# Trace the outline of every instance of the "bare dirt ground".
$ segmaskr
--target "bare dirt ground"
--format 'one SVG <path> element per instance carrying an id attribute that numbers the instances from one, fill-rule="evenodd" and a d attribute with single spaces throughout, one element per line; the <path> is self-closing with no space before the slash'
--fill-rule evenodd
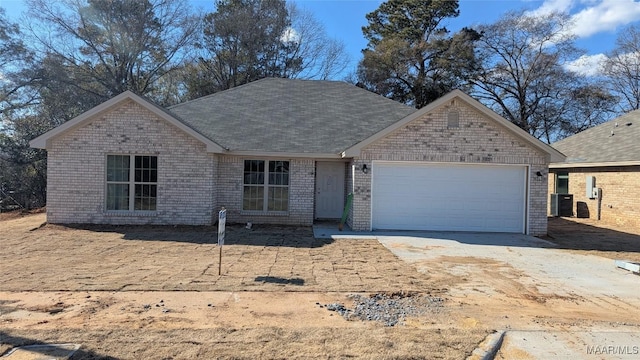
<path id="1" fill-rule="evenodd" d="M 623 228 L 605 224 L 593 219 L 563 218 L 549 218 L 548 228 L 549 240 L 554 243 L 560 248 L 579 253 L 596 255 L 612 259 L 626 260 L 634 262 L 640 262 L 640 229 L 634 228 Z"/>
<path id="2" fill-rule="evenodd" d="M 70 227 L 45 224 L 44 213 L 3 220 L 0 226 L 0 355 L 19 345 L 46 343 L 80 343 L 83 347 L 72 359 L 197 359 L 201 358 L 252 359 L 304 358 L 459 359 L 469 354 L 490 330 L 456 323 L 458 318 L 448 311 L 445 284 L 434 285 L 429 277 L 397 258 L 375 240 L 315 240 L 309 228 L 265 227 L 252 230 L 230 226 L 223 252 L 222 275 L 218 275 L 218 248 L 215 244 L 215 227 L 122 227 L 104 226 Z M 326 308 L 327 304 L 339 303 L 349 307 L 352 293 L 382 293 L 399 291 L 416 292 L 444 299 L 444 308 L 407 318 L 402 326 L 387 327 L 376 321 L 347 320 Z"/>
<path id="3" fill-rule="evenodd" d="M 83 347 L 72 359 L 191 359 L 210 358 L 233 359 L 347 358 L 406 359 L 464 359 L 493 329 L 590 329 L 600 327 L 635 330 L 640 324 L 640 315 L 629 305 L 611 298 L 601 301 L 570 294 L 549 293 L 524 273 L 503 262 L 472 256 L 441 256 L 434 262 L 410 264 L 403 262 L 375 240 L 316 240 L 309 228 L 259 227 L 251 231 L 237 226 L 228 227 L 227 240 L 223 250 L 222 275 L 218 275 L 218 250 L 213 227 L 123 227 L 103 226 L 69 227 L 45 224 L 44 214 L 0 218 L 0 355 L 19 345 L 46 343 L 80 343 Z M 415 292 L 444 299 L 440 309 L 406 319 L 403 325 L 388 328 L 376 321 L 347 320 L 326 308 L 326 304 L 352 305 L 350 295 L 397 292 Z M 550 219 L 550 240 L 564 251 L 632 260 L 640 259 L 640 235 L 566 219 Z"/>
<path id="4" fill-rule="evenodd" d="M 516 266 L 506 259 L 485 257 L 480 254 L 471 252 L 463 255 L 443 253 L 425 261 L 412 262 L 414 266 L 430 277 L 431 284 L 436 288 L 447 287 L 449 304 L 458 306 L 460 316 L 471 326 L 492 329 L 551 330 L 566 331 L 602 329 L 620 331 L 636 331 L 640 326 L 637 297 L 634 303 L 611 294 L 592 292 L 587 296 L 582 292 L 560 287 L 551 280 L 545 281 L 544 277 L 533 275 L 534 271 L 524 266 Z M 640 263 L 640 230 L 604 226 L 593 220 L 581 219 L 549 218 L 549 236 L 544 238 L 551 243 L 541 245 L 537 250 L 556 249 L 546 255 L 556 264 L 563 262 L 562 251 L 579 256 L 596 256 L 601 258 L 626 260 Z M 517 247 L 503 246 L 499 250 L 505 250 L 526 261 L 526 252 Z M 620 269 L 619 277 L 630 277 L 631 283 L 640 284 L 640 277 Z M 608 267 L 615 269 L 613 261 L 605 260 Z M 435 245 L 430 249 L 439 254 L 441 249 Z M 564 261 L 576 261 L 568 258 Z"/>

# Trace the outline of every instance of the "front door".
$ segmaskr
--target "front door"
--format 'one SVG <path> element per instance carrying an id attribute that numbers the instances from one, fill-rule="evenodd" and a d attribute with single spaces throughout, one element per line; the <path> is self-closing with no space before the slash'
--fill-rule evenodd
<path id="1" fill-rule="evenodd" d="M 343 210 L 344 203 L 345 171 L 345 164 L 342 162 L 316 162 L 316 180 L 315 189 L 316 187 L 315 217 L 322 219 L 337 219 L 341 217 Z"/>

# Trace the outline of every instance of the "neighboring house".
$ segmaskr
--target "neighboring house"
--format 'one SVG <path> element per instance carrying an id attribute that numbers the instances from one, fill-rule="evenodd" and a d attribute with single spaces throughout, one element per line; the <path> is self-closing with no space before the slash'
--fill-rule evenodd
<path id="1" fill-rule="evenodd" d="M 552 174 L 549 178 L 549 193 L 565 193 L 573 195 L 573 215 L 583 218 L 599 219 L 603 222 L 616 225 L 640 228 L 640 146 L 640 110 L 636 110 L 610 121 L 584 131 L 552 144 L 554 148 L 566 155 L 565 162 L 553 162 L 550 166 Z M 600 194 L 593 192 L 593 188 L 601 189 Z"/>
<path id="2" fill-rule="evenodd" d="M 460 91 L 453 91 L 419 111 L 344 82 L 265 79 L 164 109 L 127 91 L 31 141 L 32 147 L 48 149 L 48 221 L 54 223 L 165 224 L 213 224 L 217 210 L 226 207 L 228 222 L 243 222 L 311 225 L 315 219 L 336 219 L 342 216 L 347 192 L 354 195 L 347 222 L 353 230 L 390 229 L 417 229 L 546 234 L 547 176 L 549 161 L 563 161 L 563 156 Z"/>

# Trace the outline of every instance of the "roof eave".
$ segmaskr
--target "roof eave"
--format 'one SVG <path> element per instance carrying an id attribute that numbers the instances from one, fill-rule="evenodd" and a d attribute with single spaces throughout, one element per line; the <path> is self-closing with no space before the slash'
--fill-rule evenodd
<path id="1" fill-rule="evenodd" d="M 612 161 L 608 162 L 579 162 L 573 163 L 559 162 L 551 163 L 549 166 L 550 169 L 577 168 L 581 168 L 604 167 L 612 167 L 635 166 L 640 166 L 640 161 Z"/>
<path id="2" fill-rule="evenodd" d="M 124 101 L 131 100 L 157 116 L 165 120 L 189 135 L 190 135 L 206 145 L 207 152 L 220 153 L 226 151 L 223 147 L 199 133 L 162 109 L 156 105 L 130 91 L 126 91 L 104 102 L 57 127 L 37 137 L 29 142 L 32 148 L 48 149 L 53 139 L 67 132 L 77 128 L 83 125 L 92 118 L 113 109 Z"/>
<path id="3" fill-rule="evenodd" d="M 296 158 L 319 159 L 341 159 L 344 157 L 340 154 L 332 153 L 313 153 L 291 152 L 280 152 L 258 151 L 242 151 L 238 150 L 234 151 L 232 150 L 224 153 L 224 155 L 246 157 L 269 158 Z"/>

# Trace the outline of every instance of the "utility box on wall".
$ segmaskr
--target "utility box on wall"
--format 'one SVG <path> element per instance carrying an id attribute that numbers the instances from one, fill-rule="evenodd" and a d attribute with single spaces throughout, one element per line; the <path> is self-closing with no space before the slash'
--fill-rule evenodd
<path id="1" fill-rule="evenodd" d="M 586 179 L 586 187 L 585 185 L 586 190 L 586 194 L 585 194 L 587 198 L 592 199 L 596 198 L 594 195 L 594 189 L 596 186 L 596 180 L 594 176 L 587 176 Z"/>
<path id="2" fill-rule="evenodd" d="M 569 217 L 573 216 L 573 194 L 551 194 L 551 207 L 551 216 Z"/>

